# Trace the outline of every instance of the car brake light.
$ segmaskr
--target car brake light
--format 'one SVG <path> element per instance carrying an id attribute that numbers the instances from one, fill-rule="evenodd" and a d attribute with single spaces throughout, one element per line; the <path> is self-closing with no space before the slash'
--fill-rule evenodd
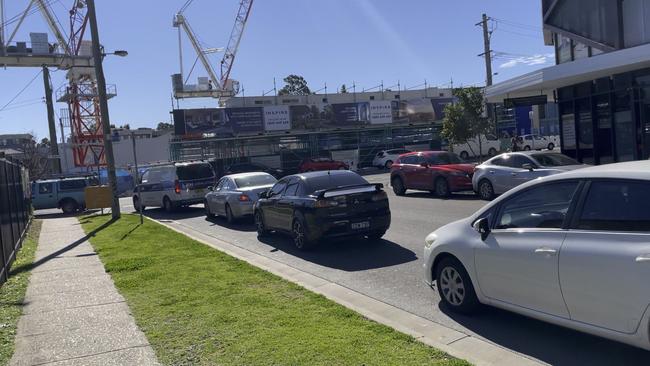
<path id="1" fill-rule="evenodd" d="M 317 200 L 315 203 L 315 207 L 318 208 L 325 208 L 334 207 L 338 206 L 339 203 L 337 201 L 331 200 L 324 200 L 320 199 L 322 200 Z"/>
<path id="2" fill-rule="evenodd" d="M 241 194 L 238 198 L 239 201 L 241 202 L 245 202 L 250 201 L 250 199 L 247 195 L 243 194 Z"/>
<path id="3" fill-rule="evenodd" d="M 372 201 L 380 201 L 385 200 L 388 198 L 386 192 L 382 190 L 376 193 L 372 196 Z"/>
<path id="4" fill-rule="evenodd" d="M 176 194 L 180 194 L 181 192 L 181 185 L 179 181 L 177 179 L 175 182 L 175 187 L 174 189 Z"/>

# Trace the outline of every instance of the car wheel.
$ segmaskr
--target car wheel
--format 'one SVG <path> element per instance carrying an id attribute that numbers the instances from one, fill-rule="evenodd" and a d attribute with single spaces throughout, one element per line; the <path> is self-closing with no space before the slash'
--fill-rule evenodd
<path id="1" fill-rule="evenodd" d="M 550 150 L 554 150 L 555 146 L 553 143 L 549 143 L 547 147 L 549 151 Z"/>
<path id="2" fill-rule="evenodd" d="M 165 196 L 163 200 L 163 207 L 166 212 L 170 213 L 174 211 L 174 207 L 171 201 L 168 197 Z"/>
<path id="3" fill-rule="evenodd" d="M 448 197 L 450 194 L 449 184 L 445 178 L 437 178 L 435 182 L 435 192 L 438 197 Z"/>
<path id="4" fill-rule="evenodd" d="M 62 203 L 61 208 L 64 214 L 71 214 L 75 212 L 78 208 L 78 205 L 76 201 L 72 199 L 67 199 Z"/>
<path id="5" fill-rule="evenodd" d="M 313 242 L 307 238 L 307 233 L 306 228 L 303 220 L 299 218 L 295 218 L 293 222 L 292 227 L 292 236 L 294 241 L 294 245 L 300 250 L 304 250 L 308 249 L 313 246 Z"/>
<path id="6" fill-rule="evenodd" d="M 389 160 L 384 164 L 385 169 L 391 169 L 392 165 L 393 165 L 393 161 Z"/>
<path id="7" fill-rule="evenodd" d="M 476 311 L 480 304 L 478 300 L 470 278 L 462 264 L 455 258 L 449 257 L 443 259 L 436 267 L 436 282 L 439 295 L 443 303 L 454 312 L 466 314 L 470 314 Z"/>
<path id="8" fill-rule="evenodd" d="M 258 209 L 254 214 L 254 220 L 257 232 L 258 237 L 262 237 L 268 234 L 268 232 L 263 221 L 262 214 Z"/>
<path id="9" fill-rule="evenodd" d="M 401 178 L 397 177 L 396 177 L 391 181 L 391 185 L 395 194 L 398 196 L 402 196 L 406 193 L 406 189 Z"/>
<path id="10" fill-rule="evenodd" d="M 531 149 L 531 147 L 527 145 L 524 147 L 524 151 L 530 151 Z"/>
<path id="11" fill-rule="evenodd" d="M 498 151 L 494 148 L 490 148 L 488 152 L 488 156 L 492 157 L 496 156 L 497 152 Z"/>
<path id="12" fill-rule="evenodd" d="M 232 212 L 231 208 L 227 203 L 225 207 L 226 215 L 226 219 L 229 225 L 234 223 L 236 219 Z"/>
<path id="13" fill-rule="evenodd" d="M 489 201 L 493 199 L 495 195 L 494 191 L 493 186 L 489 180 L 488 179 L 484 179 L 479 182 L 478 189 L 478 193 L 480 198 L 484 200 Z"/>
<path id="14" fill-rule="evenodd" d="M 204 201 L 204 206 L 205 214 L 207 218 L 211 219 L 215 217 L 215 214 L 212 213 L 207 200 Z"/>
<path id="15" fill-rule="evenodd" d="M 464 160 L 467 160 L 469 157 L 469 153 L 466 151 L 462 151 L 459 156 Z"/>
<path id="16" fill-rule="evenodd" d="M 146 207 L 144 206 L 141 207 L 141 205 L 140 200 L 138 196 L 134 196 L 133 199 L 133 205 L 136 212 L 140 212 L 140 210 L 144 211 Z"/>

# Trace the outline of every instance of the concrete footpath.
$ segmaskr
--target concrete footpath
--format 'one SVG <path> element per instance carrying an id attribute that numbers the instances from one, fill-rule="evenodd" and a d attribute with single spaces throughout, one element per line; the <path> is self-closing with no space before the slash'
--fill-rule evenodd
<path id="1" fill-rule="evenodd" d="M 16 347 L 10 365 L 158 365 L 155 355 L 145 335 L 137 326 L 124 299 L 118 292 L 75 217 L 44 218 L 31 276 L 24 303 L 23 314 L 19 321 L 15 343 Z"/>

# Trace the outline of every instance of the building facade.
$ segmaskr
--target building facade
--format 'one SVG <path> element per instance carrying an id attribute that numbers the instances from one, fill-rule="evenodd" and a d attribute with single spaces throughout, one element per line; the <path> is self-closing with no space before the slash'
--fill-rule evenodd
<path id="1" fill-rule="evenodd" d="M 520 76 L 489 87 L 486 92 L 489 101 L 493 102 L 534 100 L 539 104 L 539 97 L 545 97 L 546 101 L 557 103 L 562 152 L 584 163 L 601 164 L 650 158 L 650 2 L 645 0 L 542 0 L 545 45 L 554 45 L 556 65 Z"/>

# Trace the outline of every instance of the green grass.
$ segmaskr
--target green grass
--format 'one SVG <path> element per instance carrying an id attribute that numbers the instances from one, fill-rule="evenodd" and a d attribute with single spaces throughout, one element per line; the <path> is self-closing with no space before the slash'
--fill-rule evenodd
<path id="1" fill-rule="evenodd" d="M 18 320 L 22 313 L 23 302 L 27 287 L 29 278 L 31 272 L 27 269 L 33 263 L 42 221 L 34 219 L 22 247 L 19 251 L 16 259 L 12 265 L 9 280 L 0 287 L 0 365 L 6 365 L 10 360 L 14 351 L 14 339 L 16 334 L 17 324 Z"/>
<path id="2" fill-rule="evenodd" d="M 147 336 L 161 362 L 171 365 L 468 365 L 401 333 L 364 318 L 358 314 L 323 297 L 148 220 L 140 227 L 137 215 L 123 215 L 121 219 L 98 231 L 90 240 L 121 293 L 125 298 L 138 324 Z M 107 216 L 93 216 L 82 219 L 84 230 L 91 232 L 107 222 Z"/>

